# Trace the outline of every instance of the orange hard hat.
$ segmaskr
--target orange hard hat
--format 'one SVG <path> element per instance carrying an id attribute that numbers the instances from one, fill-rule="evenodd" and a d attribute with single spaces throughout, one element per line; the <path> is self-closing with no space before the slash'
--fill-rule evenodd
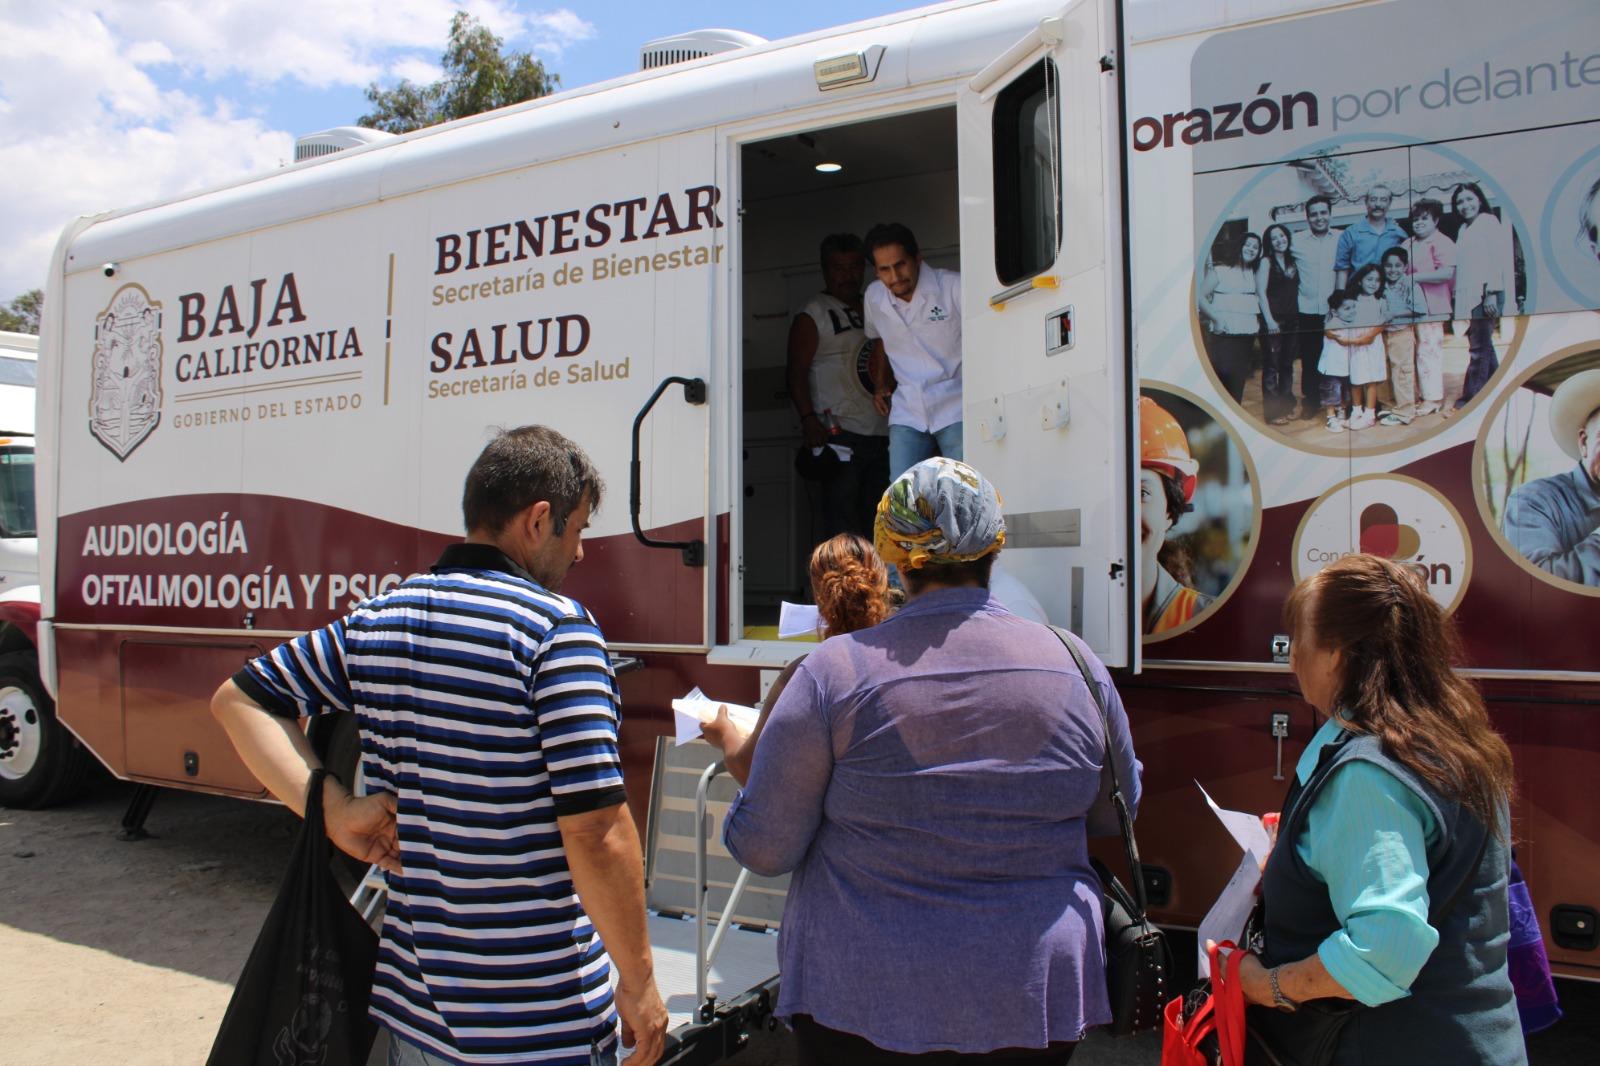
<path id="1" fill-rule="evenodd" d="M 1174 479 L 1181 485 L 1185 502 L 1192 502 L 1197 482 L 1198 462 L 1192 457 L 1185 432 L 1176 419 L 1149 396 L 1141 396 L 1139 403 L 1140 431 L 1140 464 Z"/>

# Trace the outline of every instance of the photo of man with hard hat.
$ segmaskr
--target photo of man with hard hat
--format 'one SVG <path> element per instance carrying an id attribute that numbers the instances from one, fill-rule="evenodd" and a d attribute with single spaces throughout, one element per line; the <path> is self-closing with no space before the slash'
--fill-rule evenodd
<path id="1" fill-rule="evenodd" d="M 1259 505 L 1251 459 L 1228 425 L 1197 396 L 1174 386 L 1148 381 L 1142 384 L 1139 405 L 1138 525 L 1140 550 L 1141 629 L 1145 643 L 1171 639 L 1194 627 L 1227 598 L 1248 565 L 1256 541 Z"/>
<path id="2" fill-rule="evenodd" d="M 1188 622 L 1212 600 L 1185 583 L 1190 580 L 1188 551 L 1181 539 L 1168 536 L 1191 507 L 1197 482 L 1198 463 L 1192 456 L 1185 433 L 1175 418 L 1148 395 L 1140 397 L 1140 458 L 1139 497 L 1143 622 L 1143 632 L 1150 636 Z"/>

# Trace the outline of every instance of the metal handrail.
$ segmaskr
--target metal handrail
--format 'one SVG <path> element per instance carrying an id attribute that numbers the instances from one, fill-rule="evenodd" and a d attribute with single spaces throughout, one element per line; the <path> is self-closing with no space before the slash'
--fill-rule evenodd
<path id="1" fill-rule="evenodd" d="M 665 541 L 652 538 L 643 531 L 640 518 L 642 489 L 641 430 L 648 415 L 667 388 L 675 384 L 683 387 L 685 401 L 692 405 L 699 406 L 708 403 L 708 389 L 704 379 L 669 376 L 660 382 L 635 417 L 632 428 L 630 468 L 630 519 L 635 538 L 646 547 L 681 550 L 685 566 L 700 567 L 705 565 L 705 543 L 698 538 L 682 541 Z"/>
<path id="2" fill-rule="evenodd" d="M 708 991 L 710 969 L 731 925 L 736 907 L 749 880 L 750 870 L 742 868 L 732 887 L 709 944 L 706 939 L 709 886 L 707 855 L 709 828 L 707 809 L 710 784 L 717 776 L 725 771 L 725 763 L 716 760 L 700 776 L 696 792 L 695 857 L 696 912 L 696 1001 L 702 1014 L 708 1014 L 713 1003 Z"/>

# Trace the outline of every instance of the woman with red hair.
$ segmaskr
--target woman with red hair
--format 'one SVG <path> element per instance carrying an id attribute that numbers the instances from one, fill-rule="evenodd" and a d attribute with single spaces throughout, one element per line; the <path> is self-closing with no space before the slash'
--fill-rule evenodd
<path id="1" fill-rule="evenodd" d="M 825 635 L 834 636 L 879 624 L 889 613 L 889 587 L 886 567 L 869 542 L 857 534 L 841 533 L 818 545 L 810 559 L 810 579 Z M 705 739 L 725 751 L 725 767 L 741 786 L 747 781 L 755 746 L 751 738 L 741 735 L 722 710 L 715 721 L 704 726 Z M 762 704 L 761 717 L 753 736 L 757 736 L 781 693 L 805 656 L 791 661 L 774 682 Z"/>

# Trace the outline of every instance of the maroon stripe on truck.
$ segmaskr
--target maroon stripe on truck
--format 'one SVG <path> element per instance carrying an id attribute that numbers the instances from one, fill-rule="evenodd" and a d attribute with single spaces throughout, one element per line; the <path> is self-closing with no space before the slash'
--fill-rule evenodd
<path id="1" fill-rule="evenodd" d="M 236 494 L 200 494 L 130 502 L 65 516 L 59 521 L 56 622 L 113 626 L 155 625 L 193 628 L 307 630 L 349 611 L 355 603 L 431 567 L 444 547 L 460 538 L 313 502 L 276 496 Z M 684 566 L 680 552 L 645 548 L 630 533 L 586 539 L 584 560 L 573 569 L 561 591 L 578 599 L 596 615 L 608 640 L 623 643 L 702 643 L 705 569 Z M 703 536 L 703 521 L 695 519 L 650 530 L 652 537 L 671 540 Z M 718 588 L 725 596 L 725 574 Z"/>

